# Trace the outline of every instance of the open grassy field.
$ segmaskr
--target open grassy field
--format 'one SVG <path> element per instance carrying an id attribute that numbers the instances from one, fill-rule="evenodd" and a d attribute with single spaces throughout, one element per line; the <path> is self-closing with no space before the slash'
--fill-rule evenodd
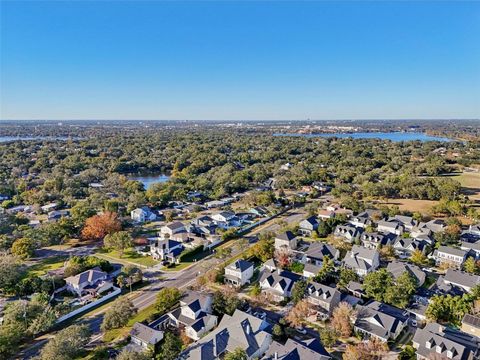
<path id="1" fill-rule="evenodd" d="M 60 256 L 55 256 L 43 259 L 30 266 L 28 269 L 28 274 L 31 275 L 40 276 L 44 275 L 49 271 L 58 269 L 62 267 L 64 263 L 68 258 L 68 256 L 58 255 Z"/>
<path id="2" fill-rule="evenodd" d="M 127 325 L 121 328 L 109 330 L 104 333 L 103 341 L 108 343 L 118 338 L 127 336 L 133 326 L 137 322 L 141 322 L 150 318 L 155 315 L 157 311 L 154 304 L 153 304 L 140 311 L 132 318 L 128 321 Z"/>
<path id="3" fill-rule="evenodd" d="M 480 201 L 480 172 L 464 172 L 460 174 L 453 176 L 452 179 L 459 181 L 462 186 L 462 189 L 466 195 L 468 195 L 470 199 Z"/>
<path id="4" fill-rule="evenodd" d="M 133 251 L 125 251 L 121 258 L 119 251 L 114 250 L 107 252 L 101 252 L 95 253 L 95 256 L 99 257 L 111 262 L 118 263 L 124 265 L 139 265 L 142 267 L 152 267 L 158 264 L 159 262 L 155 260 L 150 256 L 143 256 Z"/>
<path id="5" fill-rule="evenodd" d="M 432 207 L 438 203 L 438 201 L 428 200 L 404 199 L 389 199 L 387 204 L 382 201 L 382 204 L 389 206 L 396 205 L 402 210 L 409 211 L 413 212 L 428 213 Z"/>

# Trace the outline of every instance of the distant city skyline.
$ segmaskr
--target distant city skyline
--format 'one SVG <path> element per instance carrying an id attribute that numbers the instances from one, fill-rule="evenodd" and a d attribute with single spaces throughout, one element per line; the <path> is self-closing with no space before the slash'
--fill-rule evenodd
<path id="1" fill-rule="evenodd" d="M 0 27 L 0 120 L 189 120 L 261 121 L 278 120 L 299 120 L 480 119 L 480 2 L 155 2 L 109 1 L 2 1 Z"/>

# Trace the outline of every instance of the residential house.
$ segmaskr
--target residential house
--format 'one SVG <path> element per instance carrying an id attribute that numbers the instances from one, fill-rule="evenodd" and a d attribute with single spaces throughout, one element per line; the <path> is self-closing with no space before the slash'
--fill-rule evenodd
<path id="1" fill-rule="evenodd" d="M 319 210 L 317 216 L 319 218 L 323 220 L 333 219 L 335 216 L 335 212 L 330 210 Z"/>
<path id="2" fill-rule="evenodd" d="M 467 257 L 468 252 L 464 250 L 459 249 L 442 245 L 434 251 L 433 256 L 435 260 L 437 265 L 444 263 L 455 266 L 460 269 Z"/>
<path id="3" fill-rule="evenodd" d="M 417 239 L 397 237 L 397 238 L 393 245 L 395 252 L 398 256 L 402 258 L 406 258 L 410 257 L 412 253 L 416 250 L 418 250 L 425 254 L 428 244 L 425 242 Z"/>
<path id="4" fill-rule="evenodd" d="M 252 208 L 248 211 L 254 215 L 260 217 L 264 217 L 268 216 L 269 212 L 268 209 L 262 206 L 259 206 Z"/>
<path id="5" fill-rule="evenodd" d="M 387 234 L 391 233 L 392 234 L 399 235 L 403 234 L 404 230 L 404 228 L 403 224 L 396 220 L 381 220 L 377 222 L 377 231 L 383 233 Z"/>
<path id="6" fill-rule="evenodd" d="M 343 261 L 344 266 L 353 270 L 360 276 L 364 276 L 370 272 L 374 271 L 380 266 L 380 261 L 379 254 L 377 250 L 368 249 L 357 245 L 354 245 L 350 251 L 348 251 Z"/>
<path id="7" fill-rule="evenodd" d="M 367 212 L 362 212 L 357 215 L 353 216 L 348 222 L 354 226 L 356 227 L 360 227 L 365 229 L 367 226 L 371 226 L 373 222 L 372 221 L 369 213 Z"/>
<path id="8" fill-rule="evenodd" d="M 471 292 L 474 287 L 480 285 L 480 275 L 470 274 L 463 271 L 451 269 L 447 269 L 445 275 L 439 277 L 436 282 L 434 290 L 438 293 L 453 294 L 461 295 L 462 294 Z"/>
<path id="9" fill-rule="evenodd" d="M 71 213 L 67 210 L 54 210 L 49 212 L 48 211 L 47 218 L 49 222 L 55 222 L 60 219 L 66 217 L 68 217 L 70 214 Z"/>
<path id="10" fill-rule="evenodd" d="M 290 250 L 295 250 L 297 247 L 297 237 L 290 231 L 286 231 L 286 232 L 276 235 L 275 240 L 275 249 L 282 249 L 282 248 Z"/>
<path id="11" fill-rule="evenodd" d="M 411 231 L 416 225 L 417 227 L 418 222 L 411 217 L 410 216 L 398 215 L 394 215 L 396 216 L 392 217 L 388 220 L 389 222 L 394 221 L 398 222 L 403 225 L 403 228 L 407 231 Z"/>
<path id="12" fill-rule="evenodd" d="M 474 259 L 480 259 L 480 237 L 477 241 L 473 242 L 462 241 L 461 244 L 460 249 L 466 251 L 474 257 L 476 258 Z"/>
<path id="13" fill-rule="evenodd" d="M 188 347 L 184 352 L 180 354 L 179 359 L 184 360 L 212 360 L 222 358 L 227 354 L 232 352 L 239 348 L 243 349 L 246 353 L 248 360 L 256 359 L 261 357 L 266 353 L 272 342 L 272 337 L 268 329 L 270 325 L 265 321 L 237 309 L 232 316 L 225 314 L 217 328 Z"/>
<path id="14" fill-rule="evenodd" d="M 311 278 L 316 276 L 320 271 L 322 267 L 311 263 L 306 263 L 305 265 L 304 263 L 303 276 L 303 277 L 307 278 Z"/>
<path id="15" fill-rule="evenodd" d="M 462 319 L 462 323 L 461 330 L 466 333 L 474 336 L 478 338 L 480 338 L 480 316 L 476 316 L 471 314 L 465 314 L 464 318 Z"/>
<path id="16" fill-rule="evenodd" d="M 217 316 L 212 315 L 212 306 L 213 298 L 212 296 L 194 291 L 189 291 L 180 301 L 180 307 L 168 313 L 169 322 L 168 324 L 177 328 L 181 327 L 185 327 L 185 334 L 190 338 L 194 340 L 198 340 L 217 325 Z"/>
<path id="17" fill-rule="evenodd" d="M 476 224 L 474 224 L 469 226 L 468 232 L 472 234 L 480 237 L 480 223 Z"/>
<path id="18" fill-rule="evenodd" d="M 143 207 L 132 210 L 130 215 L 132 220 L 139 223 L 143 223 L 149 221 L 153 221 L 157 219 L 157 218 L 156 214 L 151 211 L 149 207 L 145 206 Z"/>
<path id="19" fill-rule="evenodd" d="M 43 206 L 41 206 L 41 210 L 43 213 L 47 213 L 54 210 L 58 207 L 58 204 L 56 203 L 51 203 Z"/>
<path id="20" fill-rule="evenodd" d="M 95 294 L 99 294 L 108 290 L 112 288 L 113 286 L 112 282 L 108 281 L 108 274 L 102 271 L 98 268 L 94 268 L 89 270 L 88 270 L 74 276 L 67 277 L 65 280 L 67 289 L 71 292 L 81 296 L 86 293 Z"/>
<path id="21" fill-rule="evenodd" d="M 350 225 L 339 225 L 335 228 L 334 232 L 334 236 L 338 238 L 340 238 L 350 243 L 352 243 L 361 236 L 363 229 Z"/>
<path id="22" fill-rule="evenodd" d="M 317 229 L 319 225 L 317 218 L 314 216 L 312 216 L 308 218 L 303 220 L 299 223 L 299 231 L 302 235 L 307 236 L 312 236 L 312 235 Z"/>
<path id="23" fill-rule="evenodd" d="M 225 274 L 224 278 L 226 283 L 231 284 L 237 287 L 240 287 L 250 282 L 250 279 L 253 277 L 254 267 L 253 263 L 241 259 L 232 263 L 225 267 Z"/>
<path id="24" fill-rule="evenodd" d="M 291 296 L 292 289 L 295 282 L 301 279 L 301 276 L 289 271 L 284 271 L 278 269 L 273 271 L 271 271 L 266 268 L 264 268 L 261 272 L 259 280 L 259 283 L 263 293 L 272 299 L 273 301 L 280 302 Z"/>
<path id="25" fill-rule="evenodd" d="M 435 219 L 428 222 L 421 222 L 419 223 L 411 229 L 410 234 L 413 237 L 415 237 L 423 235 L 431 235 L 435 233 L 443 232 L 445 228 L 445 224 L 443 220 L 437 219 Z"/>
<path id="26" fill-rule="evenodd" d="M 340 253 L 340 251 L 331 245 L 321 242 L 313 242 L 304 254 L 302 261 L 305 264 L 313 264 L 317 266 L 322 266 L 323 261 L 325 257 L 328 257 L 329 259 L 338 260 Z"/>
<path id="27" fill-rule="evenodd" d="M 360 237 L 363 246 L 370 249 L 376 249 L 383 246 L 392 245 L 396 238 L 396 235 L 392 234 L 383 234 L 375 232 L 364 232 Z"/>
<path id="28" fill-rule="evenodd" d="M 315 282 L 309 282 L 307 288 L 306 300 L 311 304 L 314 305 L 317 315 L 320 319 L 324 320 L 328 319 L 331 315 L 335 307 L 340 303 L 341 297 L 341 293 L 334 287 L 332 287 Z"/>
<path id="29" fill-rule="evenodd" d="M 221 211 L 221 212 L 211 215 L 211 217 L 215 222 L 217 226 L 226 229 L 233 226 L 239 226 L 240 224 L 239 220 L 233 212 L 229 211 Z"/>
<path id="30" fill-rule="evenodd" d="M 176 221 L 171 223 L 170 223 L 161 227 L 160 232 L 160 237 L 165 238 L 171 237 L 175 234 L 183 232 L 187 231 L 186 230 L 185 226 L 182 222 Z"/>
<path id="31" fill-rule="evenodd" d="M 347 291 L 354 296 L 361 299 L 365 294 L 363 289 L 363 285 L 360 283 L 355 281 L 351 281 L 347 284 L 346 289 Z"/>
<path id="32" fill-rule="evenodd" d="M 413 340 L 413 346 L 416 350 L 417 360 L 437 359 L 462 360 L 474 360 L 480 358 L 480 338 L 473 336 L 461 331 L 432 322 L 427 324 L 423 329 L 417 327 Z"/>
<path id="33" fill-rule="evenodd" d="M 408 324 L 408 317 L 404 316 L 401 310 L 392 306 L 377 301 L 373 301 L 365 306 L 357 306 L 357 314 L 353 329 L 367 338 L 374 337 L 384 342 L 386 342 L 391 339 L 393 340 L 397 338 L 401 332 Z"/>
<path id="34" fill-rule="evenodd" d="M 150 247 L 151 254 L 153 258 L 158 260 L 167 261 L 171 263 L 178 263 L 178 258 L 184 249 L 182 243 L 172 240 L 168 239 L 159 239 L 153 243 Z"/>
<path id="35" fill-rule="evenodd" d="M 314 338 L 306 340 L 294 340 L 289 338 L 284 345 L 274 340 L 262 360 L 328 360 L 332 358 L 322 345 L 319 339 Z"/>
<path id="36" fill-rule="evenodd" d="M 147 325 L 137 322 L 136 322 L 130 332 L 131 342 L 132 343 L 138 346 L 140 351 L 145 351 L 151 349 L 155 349 L 160 342 L 163 338 L 164 332 L 160 330 L 155 329 Z"/>
<path id="37" fill-rule="evenodd" d="M 421 270 L 418 266 L 404 262 L 397 261 L 393 261 L 388 263 L 387 267 L 387 271 L 391 273 L 394 279 L 396 280 L 402 275 L 406 272 L 413 276 L 417 281 L 417 286 L 419 287 L 423 285 L 425 281 L 426 277 L 425 272 Z"/>

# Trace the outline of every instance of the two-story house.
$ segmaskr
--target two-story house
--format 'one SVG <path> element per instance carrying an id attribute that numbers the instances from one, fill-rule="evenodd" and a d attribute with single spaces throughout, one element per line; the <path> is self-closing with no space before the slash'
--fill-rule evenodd
<path id="1" fill-rule="evenodd" d="M 159 239 L 151 244 L 150 249 L 151 254 L 154 259 L 159 260 L 166 261 L 172 263 L 177 263 L 180 255 L 183 251 L 184 247 L 181 242 L 178 242 L 167 238 L 165 239 Z"/>
<path id="2" fill-rule="evenodd" d="M 297 247 L 297 238 L 291 231 L 287 231 L 282 233 L 275 236 L 275 245 L 274 243 L 275 249 L 281 250 L 282 248 L 290 250 L 295 250 Z"/>
<path id="3" fill-rule="evenodd" d="M 331 245 L 321 242 L 313 242 L 305 252 L 302 259 L 302 263 L 307 264 L 312 264 L 318 266 L 322 266 L 325 256 L 332 260 L 337 261 L 340 255 L 340 251 Z"/>
<path id="4" fill-rule="evenodd" d="M 157 219 L 157 218 L 156 214 L 151 211 L 147 206 L 143 206 L 145 207 L 138 208 L 131 211 L 131 219 L 136 222 L 141 223 L 149 221 L 153 221 Z"/>
<path id="5" fill-rule="evenodd" d="M 442 245 L 434 251 L 433 256 L 435 260 L 437 265 L 444 263 L 451 265 L 460 269 L 467 257 L 468 252 L 464 250 L 459 249 Z"/>
<path id="6" fill-rule="evenodd" d="M 392 234 L 399 235 L 403 234 L 404 230 L 404 228 L 403 224 L 398 221 L 394 220 L 381 220 L 377 222 L 377 231 L 381 233 L 387 234 L 391 233 Z"/>
<path id="7" fill-rule="evenodd" d="M 331 315 L 334 309 L 340 302 L 341 298 L 341 294 L 336 288 L 314 282 L 309 282 L 307 287 L 307 291 L 306 298 L 309 303 L 314 305 L 317 315 L 320 319 L 324 320 L 328 319 Z"/>
<path id="8" fill-rule="evenodd" d="M 348 251 L 343 261 L 344 266 L 351 269 L 356 272 L 360 276 L 364 276 L 371 272 L 376 270 L 380 266 L 380 261 L 379 254 L 377 250 L 368 249 L 357 245 L 354 245 L 350 251 Z"/>
<path id="9" fill-rule="evenodd" d="M 306 219 L 302 220 L 299 224 L 299 231 L 302 235 L 307 236 L 312 236 L 312 235 L 317 229 L 319 225 L 317 218 L 315 216 L 311 216 Z"/>
<path id="10" fill-rule="evenodd" d="M 265 267 L 261 272 L 259 280 L 259 283 L 263 293 L 273 301 L 280 302 L 291 296 L 291 292 L 293 288 L 295 282 L 301 279 L 301 276 L 289 271 L 275 270 L 271 271 Z"/>
<path id="11" fill-rule="evenodd" d="M 350 243 L 352 243 L 357 239 L 358 239 L 363 231 L 363 229 L 362 228 L 358 228 L 352 225 L 339 225 L 335 228 L 334 232 L 334 236 L 338 238 L 340 238 Z"/>
<path id="12" fill-rule="evenodd" d="M 71 292 L 81 296 L 86 293 L 99 294 L 108 290 L 112 288 L 113 286 L 112 282 L 108 281 L 108 274 L 102 271 L 98 268 L 95 268 L 88 270 L 74 276 L 67 277 L 65 280 L 67 289 Z"/>
<path id="13" fill-rule="evenodd" d="M 251 277 L 252 278 L 254 270 L 254 266 L 253 263 L 240 259 L 226 266 L 224 270 L 225 274 L 224 278 L 226 283 L 233 285 L 237 287 L 240 287 L 250 282 Z"/>

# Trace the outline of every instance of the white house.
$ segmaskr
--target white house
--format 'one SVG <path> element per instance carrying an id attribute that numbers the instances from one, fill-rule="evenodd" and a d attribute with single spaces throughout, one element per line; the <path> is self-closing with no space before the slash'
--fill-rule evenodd
<path id="1" fill-rule="evenodd" d="M 235 286 L 240 287 L 250 282 L 251 277 L 252 279 L 254 268 L 253 263 L 241 259 L 236 261 L 225 267 L 225 283 L 231 284 Z"/>
<path id="2" fill-rule="evenodd" d="M 131 338 L 131 342 L 139 347 L 143 351 L 147 350 L 151 347 L 155 347 L 163 338 L 164 333 L 160 330 L 155 329 L 147 325 L 138 322 L 134 324 L 134 325 L 130 333 Z"/>
<path id="3" fill-rule="evenodd" d="M 383 220 L 377 222 L 377 231 L 383 233 L 387 234 L 389 233 L 393 234 L 400 235 L 404 232 L 404 228 L 403 224 L 396 220 L 387 221 Z"/>
<path id="4" fill-rule="evenodd" d="M 380 260 L 378 250 L 368 249 L 357 245 L 353 245 L 352 250 L 348 251 L 344 259 L 343 260 L 344 266 L 353 270 L 360 276 L 364 276 L 370 272 L 374 271 L 380 266 Z"/>
<path id="5" fill-rule="evenodd" d="M 151 244 L 150 248 L 151 254 L 153 258 L 158 260 L 167 261 L 171 263 L 178 263 L 178 258 L 184 249 L 182 243 L 173 240 L 167 239 L 159 239 L 152 244 Z"/>
<path id="6" fill-rule="evenodd" d="M 295 250 L 297 247 L 297 237 L 290 231 L 286 231 L 286 232 L 279 234 L 275 237 L 275 249 L 280 249 L 285 248 L 291 250 Z"/>
<path id="7" fill-rule="evenodd" d="M 67 288 L 71 292 L 76 294 L 81 297 L 83 294 L 88 292 L 93 293 L 101 293 L 106 291 L 112 288 L 113 284 L 109 281 L 107 281 L 108 275 L 107 273 L 102 271 L 98 268 L 94 268 L 83 272 L 74 276 L 70 276 L 65 279 Z"/>
<path id="8" fill-rule="evenodd" d="M 136 222 L 141 223 L 148 221 L 153 221 L 157 219 L 157 217 L 148 207 L 144 206 L 145 207 L 135 209 L 131 211 L 131 219 Z"/>
<path id="9" fill-rule="evenodd" d="M 434 252 L 433 257 L 438 265 L 442 263 L 446 263 L 454 266 L 458 268 L 462 266 L 466 259 L 468 253 L 464 250 L 459 249 L 446 246 L 441 246 L 436 250 Z"/>
<path id="10" fill-rule="evenodd" d="M 171 237 L 175 234 L 183 232 L 187 231 L 186 230 L 185 226 L 182 222 L 176 221 L 171 223 L 170 223 L 161 227 L 160 232 L 160 237 L 165 238 Z"/>

